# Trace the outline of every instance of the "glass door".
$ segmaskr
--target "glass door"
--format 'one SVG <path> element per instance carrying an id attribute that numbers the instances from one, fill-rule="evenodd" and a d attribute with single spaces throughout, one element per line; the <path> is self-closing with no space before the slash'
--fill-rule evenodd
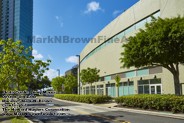
<path id="1" fill-rule="evenodd" d="M 151 85 L 150 88 L 150 94 L 156 94 L 156 92 L 155 85 Z"/>
<path id="2" fill-rule="evenodd" d="M 162 87 L 159 83 L 158 85 L 150 85 L 150 94 L 161 94 L 162 92 L 161 93 Z"/>
<path id="3" fill-rule="evenodd" d="M 161 85 L 156 85 L 156 90 L 157 94 L 161 94 Z"/>

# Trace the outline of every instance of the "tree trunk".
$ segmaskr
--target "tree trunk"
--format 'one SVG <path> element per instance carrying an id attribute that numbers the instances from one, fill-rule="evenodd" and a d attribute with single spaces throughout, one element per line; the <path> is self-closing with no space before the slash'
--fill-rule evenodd
<path id="1" fill-rule="evenodd" d="M 90 94 L 92 94 L 92 83 L 89 85 L 91 85 L 90 90 L 91 91 Z"/>
<path id="2" fill-rule="evenodd" d="M 119 97 L 119 87 L 117 87 L 117 97 Z"/>
<path id="3" fill-rule="evenodd" d="M 179 63 L 174 64 L 176 65 L 172 64 L 163 66 L 168 69 L 173 75 L 174 82 L 175 94 L 176 95 L 181 95 L 181 88 L 179 74 L 180 74 L 179 69 Z"/>
<path id="4" fill-rule="evenodd" d="M 175 89 L 175 95 L 181 95 L 181 89 L 180 84 L 179 73 L 174 73 L 173 76 Z"/>

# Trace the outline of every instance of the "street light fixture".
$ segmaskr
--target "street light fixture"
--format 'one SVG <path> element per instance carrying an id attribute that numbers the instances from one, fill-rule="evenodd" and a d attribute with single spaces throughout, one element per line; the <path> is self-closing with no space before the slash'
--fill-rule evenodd
<path id="1" fill-rule="evenodd" d="M 80 55 L 76 55 L 77 58 L 78 56 L 78 84 L 79 88 L 78 86 L 79 90 L 78 88 L 79 91 L 78 93 L 80 96 Z"/>

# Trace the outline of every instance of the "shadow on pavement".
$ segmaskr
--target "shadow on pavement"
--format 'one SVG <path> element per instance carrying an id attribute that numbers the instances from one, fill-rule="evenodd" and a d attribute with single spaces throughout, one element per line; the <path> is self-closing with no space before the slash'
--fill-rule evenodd
<path id="1" fill-rule="evenodd" d="M 12 118 L 13 120 L 13 117 L 8 117 L 0 116 L 0 123 L 3 122 L 7 121 L 11 121 Z"/>
<path id="2" fill-rule="evenodd" d="M 44 123 L 59 123 L 68 122 L 83 123 L 110 123 L 114 122 L 107 119 L 99 117 L 87 115 L 76 115 L 72 116 L 68 116 L 54 117 L 44 117 L 46 118 L 42 117 L 29 117 L 31 118 L 27 117 L 34 122 L 39 122 L 36 120 L 33 119 L 38 119 Z M 114 117 L 113 117 L 114 119 L 116 118 Z"/>
<path id="3" fill-rule="evenodd" d="M 29 117 L 27 117 L 35 123 L 40 122 L 38 121 L 42 121 L 44 123 L 62 123 L 66 122 L 83 123 L 117 123 L 124 122 L 124 116 L 122 114 L 118 114 L 118 116 L 116 112 L 102 112 L 100 113 L 93 113 L 89 115 L 75 114 L 76 115 L 72 114 L 67 116 L 52 116 L 42 117 L 44 116 Z M 118 117 L 118 121 L 117 119 Z"/>

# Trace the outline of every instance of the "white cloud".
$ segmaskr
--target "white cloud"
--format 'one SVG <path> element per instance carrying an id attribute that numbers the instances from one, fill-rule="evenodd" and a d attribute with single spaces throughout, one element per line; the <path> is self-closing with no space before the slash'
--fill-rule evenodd
<path id="1" fill-rule="evenodd" d="M 113 17 L 116 17 L 123 11 L 119 10 L 115 10 L 113 13 Z"/>
<path id="2" fill-rule="evenodd" d="M 49 76 L 47 77 L 51 80 L 56 77 L 58 76 L 58 71 L 53 69 L 50 69 L 44 73 L 44 76 Z M 60 74 L 60 76 L 61 76 L 61 75 Z"/>
<path id="3" fill-rule="evenodd" d="M 65 25 L 64 24 L 62 17 L 56 16 L 55 17 L 55 18 L 59 24 L 61 28 Z"/>
<path id="4" fill-rule="evenodd" d="M 66 58 L 66 62 L 71 63 L 79 64 L 78 63 L 78 57 L 74 56 L 69 56 L 71 57 Z"/>
<path id="5" fill-rule="evenodd" d="M 32 53 L 35 59 L 38 60 L 43 59 L 43 55 L 39 53 L 38 52 L 37 50 L 33 49 Z"/>
<path id="6" fill-rule="evenodd" d="M 85 14 L 92 13 L 90 12 L 95 12 L 99 10 L 102 10 L 101 6 L 100 8 L 100 3 L 95 1 L 93 1 L 87 4 L 87 10 L 84 11 Z"/>

